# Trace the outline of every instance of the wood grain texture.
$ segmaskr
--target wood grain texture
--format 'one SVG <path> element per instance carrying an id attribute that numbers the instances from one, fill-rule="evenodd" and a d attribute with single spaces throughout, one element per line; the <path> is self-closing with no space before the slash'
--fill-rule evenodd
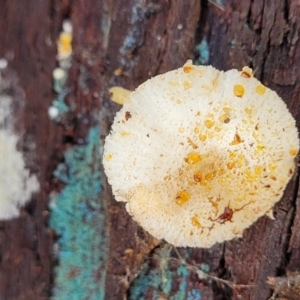
<path id="1" fill-rule="evenodd" d="M 54 32 L 50 22 L 51 1 L 18 3 L 18 1 L 6 1 L 0 0 L 0 57 L 8 59 L 9 65 L 4 75 L 11 84 L 7 92 L 13 97 L 14 106 L 20 106 L 17 115 L 16 131 L 23 136 L 18 148 L 24 152 L 27 159 L 27 164 L 33 172 L 37 173 L 41 184 L 41 190 L 22 212 L 20 217 L 9 222 L 1 222 L 0 239 L 0 254 L 1 258 L 0 267 L 0 299 L 49 299 L 52 269 L 52 242 L 51 233 L 47 226 L 48 195 L 50 191 L 50 179 L 57 158 L 55 154 L 56 144 L 61 142 L 59 131 L 55 131 L 55 127 L 48 119 L 47 110 L 53 96 L 51 84 L 52 71 L 55 66 L 55 46 L 50 43 Z M 31 143 L 35 143 L 35 150 L 29 147 Z M 21 93 L 22 97 L 17 95 Z"/>
<path id="2" fill-rule="evenodd" d="M 222 71 L 247 65 L 253 68 L 256 77 L 279 94 L 285 101 L 300 127 L 300 5 L 298 0 L 283 1 L 259 0 L 223 0 L 224 11 L 207 1 L 162 1 L 132 0 L 128 1 L 106 0 L 99 1 L 69 0 L 17 1 L 0 0 L 0 58 L 5 57 L 9 62 L 6 78 L 11 78 L 11 92 L 17 101 L 21 96 L 26 105 L 18 111 L 17 131 L 23 133 L 21 147 L 27 159 L 27 163 L 31 170 L 39 175 L 42 189 L 23 210 L 20 218 L 0 224 L 0 299 L 48 299 L 52 289 L 54 260 L 52 256 L 53 235 L 47 226 L 48 204 L 50 191 L 61 189 L 62 184 L 53 178 L 52 174 L 66 149 L 79 144 L 85 138 L 90 127 L 99 123 L 101 134 L 107 134 L 118 106 L 108 99 L 108 89 L 116 84 L 132 90 L 150 77 L 181 66 L 188 59 L 208 58 L 207 62 Z M 275 207 L 275 220 L 264 217 L 245 232 L 243 238 L 217 245 L 209 249 L 178 249 L 188 265 L 200 267 L 201 263 L 208 266 L 210 275 L 232 282 L 231 287 L 210 277 L 200 279 L 195 270 L 183 269 L 174 250 L 165 248 L 165 244 L 158 241 L 145 232 L 128 216 L 123 204 L 115 201 L 103 174 L 104 185 L 103 200 L 106 206 L 107 230 L 109 237 L 109 257 L 106 270 L 105 299 L 136 299 L 144 290 L 138 289 L 140 283 L 151 279 L 152 283 L 140 299 L 196 299 L 201 293 L 202 299 L 236 299 L 267 300 L 273 295 L 266 278 L 286 275 L 286 271 L 300 271 L 300 214 L 299 177 L 298 172 L 289 184 L 283 198 Z M 68 114 L 59 125 L 49 121 L 47 111 L 55 95 L 52 90 L 52 71 L 55 67 L 56 41 L 64 18 L 70 18 L 74 26 L 74 53 L 67 84 L 71 91 L 66 98 L 67 103 L 76 103 L 76 109 Z M 30 141 L 34 141 L 36 148 L 33 152 L 28 146 Z M 159 281 L 163 271 L 166 275 L 166 281 Z"/>

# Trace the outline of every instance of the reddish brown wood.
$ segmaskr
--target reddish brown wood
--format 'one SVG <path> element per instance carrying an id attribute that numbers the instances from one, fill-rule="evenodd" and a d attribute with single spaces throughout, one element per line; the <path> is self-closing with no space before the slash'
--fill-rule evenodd
<path id="1" fill-rule="evenodd" d="M 20 217 L 9 222 L 1 222 L 0 239 L 0 253 L 1 257 L 0 268 L 0 299 L 48 299 L 50 291 L 52 268 L 52 240 L 51 233 L 46 225 L 48 210 L 48 197 L 50 190 L 50 184 L 51 174 L 60 155 L 55 155 L 55 149 L 61 148 L 61 134 L 49 120 L 47 114 L 47 110 L 53 98 L 51 84 L 52 71 L 55 66 L 55 47 L 53 37 L 54 30 L 51 26 L 51 1 L 45 1 L 40 2 L 30 1 L 20 3 L 16 1 L 8 1 L 0 0 L 0 8 L 0 58 L 4 57 L 10 62 L 5 76 L 10 83 L 10 93 L 14 99 L 14 105 L 19 106 L 17 117 L 16 130 L 23 135 L 20 147 L 26 155 L 28 165 L 38 176 L 41 182 L 41 191 L 35 195 L 33 200 L 23 211 Z M 36 146 L 34 153 L 28 146 L 32 141 Z"/>

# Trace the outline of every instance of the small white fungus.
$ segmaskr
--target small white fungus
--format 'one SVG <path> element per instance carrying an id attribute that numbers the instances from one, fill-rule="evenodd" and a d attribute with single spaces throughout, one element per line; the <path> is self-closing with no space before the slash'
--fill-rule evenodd
<path id="1" fill-rule="evenodd" d="M 210 247 L 216 243 L 242 236 L 243 232 L 260 217 L 270 213 L 275 203 L 279 201 L 287 184 L 295 171 L 295 158 L 299 150 L 298 132 L 295 123 L 285 104 L 276 93 L 267 88 L 252 76 L 252 69 L 245 67 L 242 71 L 232 70 L 225 72 L 219 71 L 210 66 L 194 66 L 189 60 L 183 67 L 148 80 L 128 96 L 128 101 L 116 115 L 111 132 L 105 140 L 103 164 L 106 174 L 116 200 L 126 202 L 126 209 L 141 226 L 156 238 L 163 239 L 176 246 Z"/>
<path id="2" fill-rule="evenodd" d="M 65 69 L 64 71 L 62 68 L 55 68 L 52 73 L 53 74 L 53 78 L 56 80 L 58 80 L 63 79 L 66 75 Z"/>
<path id="3" fill-rule="evenodd" d="M 57 107 L 53 106 L 50 106 L 48 110 L 48 115 L 52 121 L 53 120 L 56 119 L 59 115 L 59 111 Z"/>
<path id="4" fill-rule="evenodd" d="M 71 20 L 67 19 L 63 21 L 62 27 L 64 32 L 69 33 L 71 34 L 73 30 L 73 28 Z"/>
<path id="5" fill-rule="evenodd" d="M 8 63 L 8 61 L 6 59 L 2 58 L 0 58 L 0 70 L 5 69 L 7 67 Z"/>

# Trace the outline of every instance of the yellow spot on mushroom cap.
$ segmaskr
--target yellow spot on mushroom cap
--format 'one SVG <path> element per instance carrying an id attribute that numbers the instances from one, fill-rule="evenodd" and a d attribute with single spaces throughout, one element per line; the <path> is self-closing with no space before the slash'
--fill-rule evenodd
<path id="1" fill-rule="evenodd" d="M 216 132 L 220 132 L 222 129 L 223 128 L 219 125 L 215 126 L 214 128 Z"/>
<path id="2" fill-rule="evenodd" d="M 194 129 L 194 133 L 198 134 L 200 130 L 198 129 L 200 128 L 196 127 Z"/>
<path id="3" fill-rule="evenodd" d="M 253 137 L 256 138 L 260 135 L 259 134 L 257 130 L 256 129 L 253 133 Z"/>
<path id="4" fill-rule="evenodd" d="M 234 86 L 234 94 L 238 97 L 242 97 L 244 95 L 245 91 L 244 87 L 240 84 L 238 84 Z"/>
<path id="5" fill-rule="evenodd" d="M 291 149 L 289 152 L 291 156 L 296 156 L 298 152 L 298 150 L 296 149 Z"/>
<path id="6" fill-rule="evenodd" d="M 189 154 L 185 160 L 189 165 L 193 165 L 201 161 L 202 159 L 202 157 L 198 154 L 194 152 L 193 152 Z"/>
<path id="7" fill-rule="evenodd" d="M 112 153 L 113 159 L 103 161 L 104 168 L 116 200 L 125 202 L 127 211 L 144 229 L 157 238 L 164 239 L 175 246 L 210 247 L 216 243 L 242 235 L 243 231 L 260 217 L 269 212 L 282 195 L 285 187 L 295 169 L 295 158 L 299 149 L 299 140 L 295 122 L 282 100 L 273 92 L 267 88 L 265 93 L 258 96 L 256 89 L 260 84 L 250 73 L 246 76 L 235 70 L 221 72 L 211 67 L 194 66 L 189 61 L 185 66 L 193 66 L 192 70 L 181 68 L 153 78 L 140 86 L 130 94 L 130 102 L 125 104 L 116 117 L 110 134 L 105 138 L 104 157 Z M 237 96 L 233 91 L 238 84 L 245 88 L 243 93 L 239 92 Z M 129 122 L 122 122 L 126 111 L 131 113 L 132 117 Z M 186 90 L 184 86 L 186 80 L 192 85 Z M 121 132 L 130 132 L 130 135 L 121 136 Z M 176 99 L 183 100 L 179 106 Z M 184 129 L 183 133 L 178 132 L 180 128 Z"/>
<path id="8" fill-rule="evenodd" d="M 192 224 L 197 227 L 200 228 L 202 227 L 197 217 L 198 216 L 193 216 L 191 219 Z"/>
<path id="9" fill-rule="evenodd" d="M 186 82 L 185 80 L 183 84 L 185 89 L 188 89 L 192 87 L 192 82 L 188 80 L 186 80 Z"/>
<path id="10" fill-rule="evenodd" d="M 209 180 L 213 180 L 215 176 L 215 173 L 208 173 L 205 175 L 205 179 L 211 181 Z"/>
<path id="11" fill-rule="evenodd" d="M 208 119 L 204 121 L 204 123 L 205 127 L 210 128 L 214 126 L 214 124 L 215 124 L 213 119 Z"/>
<path id="12" fill-rule="evenodd" d="M 266 91 L 266 87 L 263 85 L 261 84 L 257 86 L 256 89 L 256 93 L 260 95 L 264 95 Z"/>
<path id="13" fill-rule="evenodd" d="M 259 151 L 263 151 L 265 148 L 262 144 L 258 144 L 257 147 L 258 152 Z"/>
<path id="14" fill-rule="evenodd" d="M 255 169 L 255 173 L 258 175 L 262 174 L 263 170 L 264 169 L 260 166 L 256 166 Z"/>
<path id="15" fill-rule="evenodd" d="M 246 113 L 248 114 L 252 114 L 252 108 L 250 107 L 246 107 L 245 110 Z"/>
<path id="16" fill-rule="evenodd" d="M 105 158 L 108 162 L 112 157 L 112 155 L 111 154 L 107 154 L 105 157 Z"/>
<path id="17" fill-rule="evenodd" d="M 199 139 L 202 141 L 205 141 L 207 138 L 206 134 L 202 133 L 199 135 Z"/>
<path id="18" fill-rule="evenodd" d="M 176 198 L 176 204 L 180 205 L 180 206 L 184 204 L 190 200 L 190 194 L 185 190 L 180 192 L 179 192 Z"/>
<path id="19" fill-rule="evenodd" d="M 229 162 L 227 165 L 227 168 L 230 170 L 234 168 L 234 163 L 233 162 Z"/>

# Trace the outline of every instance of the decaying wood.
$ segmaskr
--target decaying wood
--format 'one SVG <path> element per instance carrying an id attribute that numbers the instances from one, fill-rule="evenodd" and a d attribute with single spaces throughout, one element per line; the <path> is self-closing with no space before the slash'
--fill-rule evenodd
<path id="1" fill-rule="evenodd" d="M 26 104 L 18 117 L 16 130 L 23 133 L 23 142 L 21 146 L 31 170 L 39 175 L 42 189 L 22 212 L 21 217 L 12 221 L 0 223 L 0 299 L 48 299 L 51 292 L 52 275 L 54 263 L 52 255 L 53 236 L 47 225 L 49 193 L 59 185 L 53 178 L 52 173 L 66 148 L 78 144 L 80 139 L 85 137 L 90 126 L 97 123 L 93 115 L 100 113 L 101 134 L 107 134 L 115 112 L 120 108 L 108 100 L 108 89 L 116 84 L 132 90 L 152 76 L 180 66 L 189 58 L 205 59 L 204 54 L 195 49 L 203 41 L 207 41 L 208 63 L 222 70 L 247 66 L 253 68 L 256 77 L 279 94 L 285 101 L 300 127 L 300 5 L 298 0 L 285 1 L 269 0 L 222 1 L 224 10 L 208 1 L 152 1 L 140 0 L 120 1 L 112 0 L 94 1 L 74 0 L 17 1 L 0 0 L 0 55 L 9 61 L 8 69 L 17 79 L 17 87 L 12 85 L 12 91 L 18 89 L 23 91 Z M 288 186 L 283 198 L 275 207 L 275 221 L 265 216 L 245 232 L 243 238 L 217 245 L 209 249 L 179 249 L 180 254 L 189 253 L 185 258 L 187 264 L 195 267 L 204 262 L 210 265 L 210 275 L 232 282 L 231 286 L 214 280 L 200 279 L 193 271 L 188 277 L 187 295 L 189 290 L 196 289 L 201 291 L 202 299 L 270 299 L 272 291 L 267 283 L 268 277 L 284 276 L 288 271 L 300 271 L 300 214 L 299 177 L 296 173 Z M 109 256 L 105 289 L 106 299 L 130 299 L 130 290 L 142 267 L 148 260 L 150 268 L 159 268 L 161 262 L 156 255 L 164 246 L 141 229 L 127 214 L 122 203 L 117 203 L 113 198 L 109 187 L 106 183 L 102 200 L 106 203 L 107 230 L 109 234 Z M 56 41 L 63 18 L 70 18 L 74 26 L 74 56 L 67 85 L 72 89 L 66 101 L 77 103 L 76 110 L 70 114 L 64 124 L 57 125 L 49 120 L 47 111 L 54 96 L 52 89 L 52 71 L 55 67 Z M 152 289 L 147 292 L 146 299 L 154 299 L 158 292 L 162 300 L 167 295 Z M 36 144 L 35 157 L 26 147 L 28 139 Z M 169 296 L 175 292 L 180 283 L 180 278 L 176 276 Z M 179 266 L 178 261 L 171 263 L 170 268 L 175 272 Z M 178 258 L 175 251 L 171 251 L 171 257 Z M 81 122 L 83 113 L 88 123 Z"/>
<path id="2" fill-rule="evenodd" d="M 275 299 L 276 296 L 283 297 L 282 299 L 285 299 L 296 300 L 300 298 L 300 276 L 298 272 L 291 272 L 282 277 L 270 277 L 268 280 L 268 284 L 272 286 L 274 290 L 274 292 L 271 298 L 269 299 Z"/>
<path id="3" fill-rule="evenodd" d="M 49 21 L 50 1 L 37 2 L 33 1 L 24 2 L 0 0 L 0 58 L 6 58 L 9 62 L 7 76 L 14 76 L 14 82 L 11 86 L 9 92 L 17 104 L 20 99 L 16 95 L 16 90 L 22 91 L 23 99 L 23 107 L 19 110 L 16 131 L 23 135 L 22 142 L 19 147 L 27 157 L 27 163 L 33 172 L 37 173 L 41 182 L 41 190 L 39 194 L 35 195 L 33 200 L 23 211 L 20 217 L 9 222 L 1 222 L 0 239 L 0 299 L 48 299 L 50 291 L 52 268 L 52 242 L 51 233 L 47 226 L 48 194 L 50 190 L 50 180 L 54 165 L 61 158 L 61 154 L 56 155 L 57 143 L 61 143 L 61 134 L 50 121 L 47 116 L 47 110 L 53 98 L 51 78 L 52 71 L 55 66 L 55 47 L 46 43 L 52 40 L 54 31 Z M 36 148 L 33 152 L 27 145 L 33 142 Z"/>

